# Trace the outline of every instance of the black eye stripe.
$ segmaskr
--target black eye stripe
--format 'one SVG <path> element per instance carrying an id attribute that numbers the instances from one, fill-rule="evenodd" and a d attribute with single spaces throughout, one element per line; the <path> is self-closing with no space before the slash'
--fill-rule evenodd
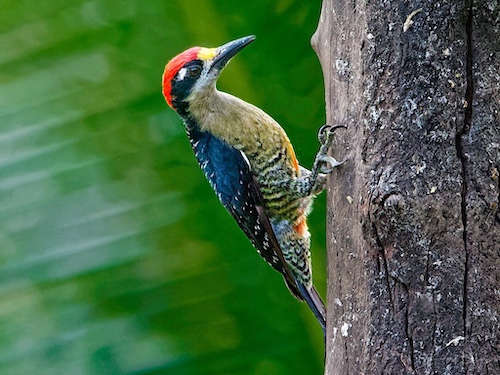
<path id="1" fill-rule="evenodd" d="M 177 73 L 176 80 L 179 81 L 183 81 L 187 79 L 195 79 L 199 77 L 203 68 L 202 61 L 200 60 L 194 60 L 187 63 L 180 69 L 178 75 Z"/>
<path id="2" fill-rule="evenodd" d="M 200 77 L 203 70 L 203 62 L 200 60 L 194 60 L 184 64 L 171 82 L 172 86 L 171 91 L 172 103 L 176 109 L 181 108 L 183 100 L 187 98 L 193 87 L 197 81 Z"/>
<path id="3" fill-rule="evenodd" d="M 197 66 L 201 66 L 203 65 L 202 61 L 197 59 L 198 60 L 193 60 L 186 63 L 183 67 Z"/>

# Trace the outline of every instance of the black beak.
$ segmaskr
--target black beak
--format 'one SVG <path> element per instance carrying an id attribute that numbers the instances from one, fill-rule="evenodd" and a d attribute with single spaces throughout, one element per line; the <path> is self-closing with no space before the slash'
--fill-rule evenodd
<path id="1" fill-rule="evenodd" d="M 220 72 L 227 64 L 231 58 L 249 44 L 255 40 L 255 36 L 251 35 L 227 43 L 219 47 L 218 48 L 218 54 L 215 58 L 210 69 L 211 70 L 217 70 Z"/>

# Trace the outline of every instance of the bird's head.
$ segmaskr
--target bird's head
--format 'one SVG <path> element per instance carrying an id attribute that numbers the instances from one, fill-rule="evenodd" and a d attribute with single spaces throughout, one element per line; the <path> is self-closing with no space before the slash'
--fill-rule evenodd
<path id="1" fill-rule="evenodd" d="M 255 39 L 255 36 L 248 36 L 227 43 L 219 47 L 215 48 L 193 47 L 181 53 L 170 60 L 166 66 L 163 75 L 163 94 L 168 105 L 175 110 L 179 110 L 183 102 L 189 102 L 191 95 L 195 95 L 205 90 L 214 88 L 217 79 L 223 69 L 232 57 Z"/>

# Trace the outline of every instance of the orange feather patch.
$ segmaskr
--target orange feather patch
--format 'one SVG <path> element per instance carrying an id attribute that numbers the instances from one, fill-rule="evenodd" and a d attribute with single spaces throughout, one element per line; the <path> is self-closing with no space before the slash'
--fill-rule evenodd
<path id="1" fill-rule="evenodd" d="M 293 228 L 298 235 L 300 236 L 304 236 L 306 233 L 308 229 L 308 228 L 305 215 L 302 215 L 296 220 L 293 226 Z"/>
<path id="2" fill-rule="evenodd" d="M 292 164 L 295 170 L 298 171 L 299 171 L 299 164 L 294 151 L 292 144 L 288 141 L 287 145 L 287 149 L 289 154 L 291 157 Z"/>

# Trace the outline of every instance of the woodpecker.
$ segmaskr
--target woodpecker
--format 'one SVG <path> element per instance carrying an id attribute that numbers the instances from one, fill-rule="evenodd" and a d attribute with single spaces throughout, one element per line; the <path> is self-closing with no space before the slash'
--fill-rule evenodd
<path id="1" fill-rule="evenodd" d="M 227 43 L 217 48 L 193 47 L 177 55 L 166 64 L 162 79 L 163 94 L 168 105 L 176 111 L 185 124 L 187 134 L 196 159 L 220 201 L 233 217 L 261 256 L 275 269 L 281 273 L 288 288 L 296 298 L 307 302 L 325 333 L 326 327 L 325 306 L 312 282 L 310 236 L 306 219 L 312 208 L 313 198 L 325 188 L 327 174 L 342 163 L 327 154 L 333 139 L 334 130 L 343 126 L 323 126 L 318 134 L 321 145 L 311 171 L 300 166 L 288 137 L 283 129 L 273 118 L 257 107 L 227 93 L 217 90 L 216 82 L 221 72 L 233 56 L 255 40 L 255 36 L 247 36 Z"/>

